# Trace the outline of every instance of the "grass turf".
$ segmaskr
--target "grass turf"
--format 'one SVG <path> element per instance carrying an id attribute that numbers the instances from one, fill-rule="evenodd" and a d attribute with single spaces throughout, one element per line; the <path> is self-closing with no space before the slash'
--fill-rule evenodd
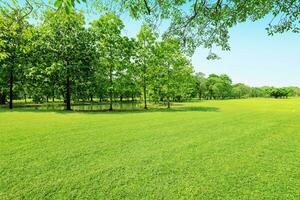
<path id="1" fill-rule="evenodd" d="M 155 110 L 151 112 L 87 113 L 30 111 L 20 109 L 12 112 L 0 108 L 0 199 L 149 199 L 300 199 L 300 99 L 287 99 L 260 99 L 211 101 L 176 104 L 172 111 Z"/>

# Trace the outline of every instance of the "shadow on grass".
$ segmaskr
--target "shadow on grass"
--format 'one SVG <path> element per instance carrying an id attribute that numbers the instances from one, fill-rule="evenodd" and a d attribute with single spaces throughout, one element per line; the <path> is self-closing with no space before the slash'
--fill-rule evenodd
<path id="1" fill-rule="evenodd" d="M 194 106 L 183 106 L 177 107 L 171 107 L 170 109 L 166 108 L 162 108 L 136 109 L 116 109 L 112 111 L 106 110 L 108 109 L 94 110 L 79 110 L 81 109 L 68 111 L 66 110 L 44 109 L 34 108 L 15 108 L 11 110 L 7 108 L 0 108 L 0 113 L 3 112 L 34 112 L 38 113 L 43 112 L 49 113 L 53 112 L 61 114 L 70 114 L 74 113 L 91 114 L 103 113 L 114 114 L 121 114 L 142 113 L 146 113 L 163 112 L 167 113 L 172 112 L 176 113 L 177 112 L 219 112 L 220 110 L 219 108 L 215 107 Z"/>

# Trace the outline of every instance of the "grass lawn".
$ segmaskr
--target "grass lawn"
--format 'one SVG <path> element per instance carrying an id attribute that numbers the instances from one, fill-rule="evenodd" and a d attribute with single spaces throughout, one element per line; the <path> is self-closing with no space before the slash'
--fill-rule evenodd
<path id="1" fill-rule="evenodd" d="M 172 111 L 159 110 L 144 112 L 87 113 L 75 112 L 52 112 L 34 111 L 18 109 L 12 112 L 0 107 L 0 199 L 161 199 L 300 199 L 300 98 L 292 99 L 259 99 L 210 101 L 176 104 Z"/>

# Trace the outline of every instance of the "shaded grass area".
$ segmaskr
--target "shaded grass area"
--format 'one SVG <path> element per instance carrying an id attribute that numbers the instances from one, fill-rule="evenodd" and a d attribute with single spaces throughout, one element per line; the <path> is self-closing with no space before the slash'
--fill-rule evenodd
<path id="1" fill-rule="evenodd" d="M 60 111 L 52 112 L 24 110 L 20 109 L 11 112 L 0 108 L 0 199 L 166 199 L 300 199 L 300 99 L 275 100 L 271 99 L 248 99 L 246 100 L 211 101 L 177 104 L 170 110 L 163 109 L 130 113 L 124 112 L 104 113 L 66 112 Z"/>
<path id="2" fill-rule="evenodd" d="M 192 105 L 181 103 L 172 103 L 172 108 L 168 109 L 165 104 L 160 104 L 148 103 L 148 109 L 144 109 L 143 103 L 137 102 L 132 103 L 130 102 L 125 102 L 123 103 L 113 103 L 114 107 L 113 111 L 109 110 L 109 103 L 81 103 L 73 104 L 71 111 L 76 112 L 83 112 L 87 113 L 92 112 L 108 112 L 112 113 L 117 112 L 121 112 L 129 114 L 133 112 L 180 112 L 196 111 L 211 112 L 217 112 L 219 109 L 216 107 L 211 107 L 195 105 L 191 104 Z M 51 104 L 53 103 L 37 104 L 28 104 L 22 103 L 15 106 L 13 111 L 18 112 L 56 112 L 65 114 L 66 112 L 64 103 L 57 103 Z M 8 105 L 4 105 L 0 111 L 5 112 L 10 112 Z"/>

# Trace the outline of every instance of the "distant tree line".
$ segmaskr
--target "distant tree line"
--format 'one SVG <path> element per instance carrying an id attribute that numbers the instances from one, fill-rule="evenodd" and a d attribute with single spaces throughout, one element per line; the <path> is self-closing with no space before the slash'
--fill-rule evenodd
<path id="1" fill-rule="evenodd" d="M 263 87 L 251 87 L 242 83 L 233 84 L 231 78 L 225 74 L 221 75 L 211 74 L 207 77 L 201 72 L 194 75 L 196 84 L 195 88 L 194 97 L 198 97 L 200 99 L 232 99 L 232 98 L 236 99 L 245 98 L 266 97 L 283 98 L 287 98 L 291 96 L 300 96 L 300 87 L 286 87 L 278 88 L 265 86 Z"/>

